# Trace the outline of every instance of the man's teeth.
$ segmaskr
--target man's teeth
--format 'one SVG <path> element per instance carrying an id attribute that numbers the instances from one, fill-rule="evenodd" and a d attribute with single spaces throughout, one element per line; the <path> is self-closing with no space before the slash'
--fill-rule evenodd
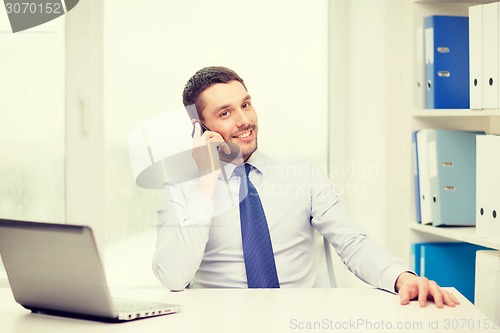
<path id="1" fill-rule="evenodd" d="M 249 131 L 245 132 L 241 134 L 236 136 L 238 138 L 245 138 L 249 136 L 250 136 L 251 132 L 252 131 Z"/>

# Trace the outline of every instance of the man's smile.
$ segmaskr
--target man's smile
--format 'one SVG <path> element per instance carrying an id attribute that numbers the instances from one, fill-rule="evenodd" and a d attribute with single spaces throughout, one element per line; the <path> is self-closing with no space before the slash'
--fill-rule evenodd
<path id="1" fill-rule="evenodd" d="M 236 134 L 232 136 L 232 138 L 241 140 L 245 141 L 249 141 L 253 139 L 254 137 L 254 131 L 253 129 L 250 129 L 243 131 Z"/>

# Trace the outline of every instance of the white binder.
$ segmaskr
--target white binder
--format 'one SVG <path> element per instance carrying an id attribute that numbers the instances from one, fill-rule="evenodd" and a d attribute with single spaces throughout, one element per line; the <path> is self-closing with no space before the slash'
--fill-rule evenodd
<path id="1" fill-rule="evenodd" d="M 421 219 L 421 224 L 432 224 L 432 197 L 431 193 L 430 180 L 428 152 L 428 135 L 429 129 L 421 129 L 417 134 L 417 149 L 418 159 L 419 181 L 420 197 Z"/>
<path id="2" fill-rule="evenodd" d="M 482 20 L 483 6 L 480 5 L 469 7 L 469 58 L 470 64 L 469 68 L 470 74 L 470 109 L 482 109 L 482 102 L 481 98 L 483 82 L 482 79 L 482 53 L 483 43 Z"/>
<path id="3" fill-rule="evenodd" d="M 496 71 L 497 79 L 496 90 L 497 104 L 496 109 L 500 108 L 500 63 L 499 65 L 500 59 L 500 6 L 500 2 L 496 2 L 497 13 L 496 18 L 496 28 L 497 26 L 496 35 L 496 48 L 497 50 L 495 62 Z"/>
<path id="4" fill-rule="evenodd" d="M 484 135 L 482 136 L 477 136 L 476 143 L 476 231 L 478 236 L 500 241 L 500 205 L 498 199 L 500 195 L 500 136 L 492 135 Z"/>
<path id="5" fill-rule="evenodd" d="M 415 49 L 416 53 L 415 54 L 416 64 L 415 69 L 416 89 L 416 104 L 417 108 L 421 109 L 425 108 L 425 96 L 426 88 L 425 73 L 424 50 L 424 31 L 423 26 L 416 27 Z"/>
<path id="6" fill-rule="evenodd" d="M 494 109 L 498 108 L 498 93 L 499 89 L 498 74 L 499 69 L 498 65 L 499 27 L 498 21 L 499 9 L 498 3 L 490 3 L 482 6 L 483 10 L 482 17 L 483 46 L 482 51 L 482 77 L 483 81 L 482 88 L 482 109 Z"/>
<path id="7" fill-rule="evenodd" d="M 500 301 L 498 295 L 500 295 L 500 287 L 499 283 L 500 269 L 500 251 L 493 251 L 481 250 L 476 252 L 475 292 L 474 302 L 475 306 L 493 320 L 500 321 Z"/>

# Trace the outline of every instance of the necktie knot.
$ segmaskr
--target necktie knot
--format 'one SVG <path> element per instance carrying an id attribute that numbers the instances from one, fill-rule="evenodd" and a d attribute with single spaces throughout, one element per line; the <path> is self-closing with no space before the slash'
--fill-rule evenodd
<path id="1" fill-rule="evenodd" d="M 240 165 L 238 165 L 233 172 L 233 174 L 241 178 L 245 178 L 244 177 L 248 178 L 249 173 L 252 167 L 250 164 L 244 163 L 246 164 Z"/>

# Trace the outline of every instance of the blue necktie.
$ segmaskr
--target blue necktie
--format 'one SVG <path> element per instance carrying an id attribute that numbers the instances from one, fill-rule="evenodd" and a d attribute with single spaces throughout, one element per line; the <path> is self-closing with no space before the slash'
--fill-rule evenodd
<path id="1" fill-rule="evenodd" d="M 251 182 L 248 177 L 251 165 L 245 163 L 245 167 L 239 165 L 235 170 L 235 174 L 241 178 L 239 196 L 240 194 L 240 217 L 242 238 L 243 250 L 247 279 L 248 288 L 280 288 L 278 279 L 273 251 L 267 221 L 265 215 L 257 190 Z"/>

